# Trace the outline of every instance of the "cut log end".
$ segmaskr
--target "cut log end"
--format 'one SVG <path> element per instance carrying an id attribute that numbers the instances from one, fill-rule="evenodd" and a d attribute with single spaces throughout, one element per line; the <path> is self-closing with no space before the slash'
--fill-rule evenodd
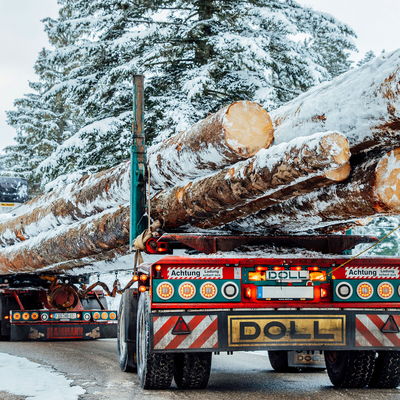
<path id="1" fill-rule="evenodd" d="M 351 167 L 349 162 L 338 168 L 325 172 L 325 177 L 331 181 L 340 182 L 348 178 L 350 174 L 351 170 Z"/>
<path id="2" fill-rule="evenodd" d="M 342 165 L 347 162 L 350 156 L 350 150 L 349 143 L 345 136 L 341 134 L 337 133 L 332 133 L 321 140 L 321 146 L 325 151 L 330 153 L 333 157 L 334 162 L 338 164 L 338 165 Z"/>
<path id="3" fill-rule="evenodd" d="M 223 124 L 226 142 L 231 149 L 244 157 L 249 157 L 253 155 L 263 148 L 268 148 L 272 143 L 274 136 L 274 128 L 269 113 L 256 103 L 248 101 L 238 101 L 229 106 L 224 117 Z"/>
<path id="4" fill-rule="evenodd" d="M 380 203 L 394 212 L 400 212 L 400 147 L 388 153 L 379 162 L 376 167 L 375 182 L 375 190 L 378 201 Z"/>

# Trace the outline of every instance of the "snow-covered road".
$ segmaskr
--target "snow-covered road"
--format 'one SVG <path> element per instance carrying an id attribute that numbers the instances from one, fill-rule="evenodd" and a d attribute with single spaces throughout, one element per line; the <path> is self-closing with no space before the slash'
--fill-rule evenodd
<path id="1" fill-rule="evenodd" d="M 52 368 L 33 362 L 23 357 L 19 357 L 3 353 L 0 353 L 0 391 L 7 392 L 14 395 L 23 396 L 30 400 L 77 400 L 79 396 L 85 393 L 84 389 L 78 386 L 72 386 L 72 380 L 68 379 L 63 375 L 57 372 Z"/>

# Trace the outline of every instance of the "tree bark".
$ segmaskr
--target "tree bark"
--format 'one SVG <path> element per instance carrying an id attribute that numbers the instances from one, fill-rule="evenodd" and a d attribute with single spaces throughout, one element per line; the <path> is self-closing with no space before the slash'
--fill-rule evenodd
<path id="1" fill-rule="evenodd" d="M 269 147 L 273 140 L 273 133 L 272 122 L 267 112 L 256 103 L 247 101 L 240 101 L 227 106 L 192 126 L 189 130 L 177 134 L 168 139 L 149 148 L 147 158 L 151 174 L 151 185 L 154 190 L 158 190 L 184 183 L 200 176 L 212 173 L 216 170 L 253 156 L 260 149 Z"/>
<path id="2" fill-rule="evenodd" d="M 127 245 L 129 237 L 129 205 L 105 211 L 100 214 L 69 226 L 61 227 L 54 231 L 42 233 L 35 238 L 3 249 L 0 253 L 0 274 L 33 272 L 51 266 L 52 270 L 72 268 L 81 265 L 87 265 L 92 260 L 106 259 L 112 256 L 120 248 Z"/>
<path id="3" fill-rule="evenodd" d="M 275 144 L 286 142 L 298 136 L 306 136 L 319 131 L 335 130 L 344 133 L 349 141 L 352 155 L 371 150 L 378 149 L 387 151 L 397 147 L 400 139 L 400 49 L 390 54 L 379 57 L 359 68 L 351 70 L 327 83 L 317 86 L 275 110 L 270 113 L 275 126 Z"/>
<path id="4" fill-rule="evenodd" d="M 130 184 L 129 161 L 108 170 L 92 175 L 84 176 L 76 182 L 61 189 L 35 198 L 16 210 L 13 217 L 0 224 L 0 246 L 8 246 L 34 237 L 41 233 L 50 231 L 62 225 L 69 225 L 75 222 L 102 212 L 106 210 L 129 202 Z"/>
<path id="5" fill-rule="evenodd" d="M 165 229 L 173 229 L 187 225 L 202 227 L 219 226 L 237 218 L 239 207 L 241 217 L 275 203 L 302 193 L 313 191 L 316 186 L 332 183 L 332 175 L 336 180 L 347 178 L 349 171 L 348 166 L 349 152 L 347 139 L 342 134 L 329 132 L 316 134 L 310 137 L 297 139 L 291 142 L 260 151 L 251 158 L 206 177 L 197 179 L 185 185 L 178 186 L 161 192 L 151 199 L 151 218 L 161 220 Z"/>
<path id="6" fill-rule="evenodd" d="M 245 231 L 251 227 L 253 231 L 266 233 L 277 232 L 302 232 L 320 229 L 327 231 L 331 225 L 355 223 L 353 221 L 372 216 L 387 215 L 398 215 L 400 211 L 400 149 L 395 149 L 377 160 L 372 159 L 354 167 L 348 180 L 284 202 L 265 209 L 245 219 L 236 221 L 229 225 L 230 229 Z"/>

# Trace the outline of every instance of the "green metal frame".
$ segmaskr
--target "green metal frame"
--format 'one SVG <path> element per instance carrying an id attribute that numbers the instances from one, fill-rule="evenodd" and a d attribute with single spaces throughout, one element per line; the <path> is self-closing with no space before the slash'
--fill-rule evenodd
<path id="1" fill-rule="evenodd" d="M 147 226 L 147 222 L 145 217 L 146 211 L 146 158 L 145 135 L 143 127 L 144 99 L 144 75 L 133 75 L 133 109 L 134 119 L 132 127 L 132 142 L 130 148 L 131 173 L 130 212 L 130 247 L 135 239 Z"/>

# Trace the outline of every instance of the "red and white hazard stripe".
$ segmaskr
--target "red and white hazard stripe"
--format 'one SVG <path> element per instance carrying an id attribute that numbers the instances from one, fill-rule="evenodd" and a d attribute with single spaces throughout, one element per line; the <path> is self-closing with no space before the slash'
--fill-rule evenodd
<path id="1" fill-rule="evenodd" d="M 358 314 L 356 317 L 356 346 L 361 347 L 400 347 L 400 333 L 385 333 L 381 331 L 382 327 L 384 326 L 390 315 L 386 314 Z M 400 317 L 396 315 L 394 318 L 399 327 Z"/>
<path id="2" fill-rule="evenodd" d="M 173 329 L 178 320 L 178 316 L 153 317 L 153 347 L 155 350 L 170 349 L 212 349 L 218 348 L 218 322 L 217 315 L 198 315 L 194 316 L 187 316 L 183 317 L 189 328 L 191 333 L 180 335 L 171 334 Z"/>

